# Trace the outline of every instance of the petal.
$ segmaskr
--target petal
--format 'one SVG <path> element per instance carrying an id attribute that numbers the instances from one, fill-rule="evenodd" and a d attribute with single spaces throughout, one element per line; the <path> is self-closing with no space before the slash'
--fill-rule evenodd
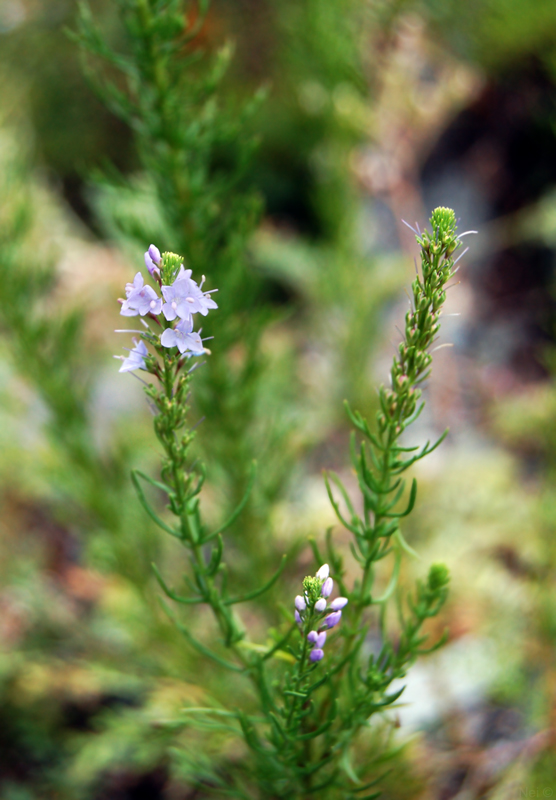
<path id="1" fill-rule="evenodd" d="M 175 319 L 177 315 L 177 310 L 173 308 L 172 303 L 165 303 L 162 307 L 162 311 L 167 321 L 171 321 Z"/>
<path id="2" fill-rule="evenodd" d="M 162 333 L 160 341 L 164 347 L 175 347 L 177 344 L 177 338 L 176 333 L 173 329 L 169 328 Z"/>

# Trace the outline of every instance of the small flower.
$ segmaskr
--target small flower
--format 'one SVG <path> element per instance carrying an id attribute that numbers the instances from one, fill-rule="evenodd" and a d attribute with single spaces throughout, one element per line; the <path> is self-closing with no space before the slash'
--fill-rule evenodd
<path id="1" fill-rule="evenodd" d="M 339 611 L 345 607 L 348 603 L 348 599 L 344 597 L 339 597 L 334 599 L 330 605 L 331 611 Z"/>
<path id="2" fill-rule="evenodd" d="M 135 337 L 133 340 L 136 345 L 130 352 L 130 354 L 127 358 L 123 359 L 123 363 L 119 371 L 120 372 L 124 372 L 133 371 L 137 369 L 146 369 L 145 361 L 145 357 L 149 354 L 145 344 L 142 340 L 138 341 Z"/>
<path id="3" fill-rule="evenodd" d="M 300 625 L 302 624 L 302 620 L 299 613 L 296 608 L 294 613 L 294 617 L 297 624 Z"/>
<path id="4" fill-rule="evenodd" d="M 335 611 L 327 616 L 324 621 L 328 628 L 332 628 L 339 623 L 342 615 L 342 611 Z"/>
<path id="5" fill-rule="evenodd" d="M 127 283 L 125 289 L 127 299 L 123 302 L 120 314 L 127 316 L 143 315 L 150 313 L 157 315 L 162 311 L 162 299 L 158 297 L 153 288 L 147 285 L 145 286 L 142 274 L 139 271 L 135 276 L 133 283 Z"/>
<path id="6" fill-rule="evenodd" d="M 329 597 L 333 590 L 333 582 L 332 578 L 328 577 L 324 582 L 321 589 L 321 593 L 324 598 Z"/>
<path id="7" fill-rule="evenodd" d="M 144 257 L 146 267 L 152 277 L 159 276 L 160 274 L 159 266 L 161 261 L 161 253 L 155 245 L 151 244 L 149 247 L 147 252 L 145 252 Z"/>
<path id="8" fill-rule="evenodd" d="M 322 649 L 314 648 L 311 652 L 309 656 L 310 661 L 313 662 L 317 662 L 321 660 L 324 656 L 324 652 Z"/>
<path id="9" fill-rule="evenodd" d="M 316 643 L 317 640 L 319 635 L 316 630 L 315 632 L 314 629 L 312 632 L 311 630 L 307 636 L 307 640 L 312 643 Z"/>
<path id="10" fill-rule="evenodd" d="M 325 599 L 323 598 L 319 598 L 321 599 L 317 600 L 314 607 L 316 611 L 320 613 L 323 612 L 326 608 L 327 604 Z"/>
<path id="11" fill-rule="evenodd" d="M 193 313 L 200 313 L 205 317 L 210 309 L 217 309 L 218 307 L 216 303 L 210 296 L 211 292 L 217 291 L 216 289 L 205 292 L 202 291 L 202 287 L 205 280 L 205 275 L 202 278 L 201 284 L 198 286 L 195 281 L 191 280 L 192 288 L 192 294 L 191 294 L 193 301 L 192 306 L 194 306 Z"/>
<path id="12" fill-rule="evenodd" d="M 316 649 L 317 648 L 323 649 L 321 648 L 323 648 L 326 641 L 327 635 L 326 631 L 322 631 L 324 632 L 319 633 L 315 642 Z"/>
<path id="13" fill-rule="evenodd" d="M 329 566 L 328 564 L 324 564 L 324 565 L 320 567 L 316 574 L 316 577 L 324 581 L 329 578 Z"/>
<path id="14" fill-rule="evenodd" d="M 192 290 L 191 269 L 185 270 L 182 265 L 179 273 L 172 285 L 163 285 L 161 289 L 165 302 L 162 308 L 163 314 L 168 321 L 174 320 L 177 316 L 183 319 L 189 319 L 193 313 Z"/>
<path id="15" fill-rule="evenodd" d="M 296 597 L 294 602 L 297 610 L 302 611 L 306 610 L 306 602 L 304 598 L 302 596 L 298 595 Z"/>
<path id="16" fill-rule="evenodd" d="M 164 331 L 161 337 L 161 344 L 165 347 L 177 347 L 180 353 L 184 353 L 189 351 L 190 355 L 196 356 L 202 355 L 205 351 L 199 334 L 192 331 L 194 321 L 190 318 L 180 320 L 175 329 L 169 328 Z"/>
<path id="17" fill-rule="evenodd" d="M 203 293 L 201 289 L 191 277 L 191 269 L 185 270 L 183 264 L 178 274 L 172 285 L 162 286 L 162 293 L 166 302 L 163 307 L 163 312 L 167 320 L 171 321 L 178 316 L 183 319 L 188 319 L 193 313 L 200 313 L 204 316 L 208 315 L 208 310 L 217 308 L 217 304 L 211 299 L 210 293 Z M 204 281 L 204 276 L 201 285 Z"/>

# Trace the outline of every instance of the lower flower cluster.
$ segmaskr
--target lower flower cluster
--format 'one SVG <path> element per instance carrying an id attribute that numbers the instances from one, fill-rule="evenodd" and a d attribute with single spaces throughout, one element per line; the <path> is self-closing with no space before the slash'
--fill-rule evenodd
<path id="1" fill-rule="evenodd" d="M 185 268 L 180 257 L 172 253 L 161 254 L 157 247 L 151 244 L 145 255 L 145 265 L 153 281 L 157 282 L 162 298 L 151 285 L 145 283 L 142 272 L 138 272 L 133 281 L 125 286 L 126 299 L 120 299 L 122 316 L 138 316 L 153 320 L 162 330 L 159 335 L 152 330 L 145 320 L 141 319 L 146 331 L 132 331 L 143 335 L 141 340 L 134 339 L 135 346 L 128 357 L 114 356 L 123 361 L 120 372 L 129 372 L 138 369 L 153 371 L 149 364 L 149 353 L 144 341 L 167 348 L 177 348 L 180 354 L 187 357 L 196 356 L 209 352 L 204 346 L 199 332 L 194 331 L 193 315 L 198 313 L 206 317 L 209 310 L 219 307 L 210 295 L 217 290 L 203 291 L 204 275 L 199 286 L 191 277 L 192 271 Z"/>
<path id="2" fill-rule="evenodd" d="M 306 577 L 303 582 L 304 594 L 296 596 L 294 616 L 303 633 L 306 633 L 307 639 L 313 646 L 309 658 L 313 662 L 320 661 L 324 656 L 324 646 L 327 636 L 327 630 L 333 628 L 340 622 L 342 615 L 342 609 L 348 604 L 348 599 L 344 597 L 337 597 L 329 605 L 327 599 L 333 591 L 333 581 L 329 574 L 329 564 L 324 564 L 317 572 L 315 577 Z"/>

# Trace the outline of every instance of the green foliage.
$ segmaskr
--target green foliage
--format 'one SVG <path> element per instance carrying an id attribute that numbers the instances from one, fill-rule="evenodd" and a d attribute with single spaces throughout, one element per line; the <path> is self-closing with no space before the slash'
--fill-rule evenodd
<path id="1" fill-rule="evenodd" d="M 246 246 L 260 218 L 261 200 L 246 184 L 246 176 L 257 141 L 246 126 L 262 99 L 262 91 L 243 103 L 231 104 L 224 99 L 225 82 L 233 49 L 227 44 L 211 57 L 201 51 L 197 40 L 205 22 L 209 4 L 138 2 L 121 1 L 117 5 L 128 43 L 124 53 L 113 49 L 96 26 L 87 4 L 81 4 L 77 38 L 85 54 L 106 64 L 106 70 L 92 68 L 86 60 L 87 73 L 100 98 L 131 128 L 145 179 L 144 197 L 153 213 L 116 213 L 107 221 L 112 233 L 135 251 L 150 241 L 158 241 L 184 255 L 187 266 L 197 274 L 206 272 L 225 300 L 211 330 L 220 344 L 200 377 L 195 402 L 197 413 L 212 419 L 211 436 L 199 435 L 205 455 L 215 465 L 214 477 L 224 485 L 223 501 L 229 511 L 237 506 L 246 491 L 252 459 L 279 447 L 284 455 L 279 471 L 262 469 L 256 491 L 257 501 L 248 512 L 235 546 L 241 551 L 251 548 L 256 529 L 269 512 L 269 503 L 283 492 L 294 452 L 288 442 L 289 427 L 278 413 L 280 395 L 285 399 L 295 378 L 286 362 L 272 364 L 278 394 L 268 402 L 263 385 L 270 380 L 268 359 L 262 353 L 262 334 L 277 317 L 266 301 L 264 283 L 249 263 Z M 121 177 L 114 182 L 103 176 L 98 183 L 101 194 L 127 192 L 129 184 Z"/>
<path id="2" fill-rule="evenodd" d="M 223 540 L 219 531 L 208 531 L 202 520 L 199 499 L 205 471 L 188 464 L 192 433 L 185 427 L 191 370 L 176 349 L 163 347 L 151 329 L 140 335 L 158 354 L 145 362 L 147 371 L 158 378 L 159 385 L 149 384 L 144 390 L 156 407 L 154 430 L 163 448 L 162 482 L 142 476 L 165 493 L 177 527 L 157 518 L 135 475 L 133 479 L 143 505 L 162 530 L 179 540 L 189 553 L 191 575 L 184 575 L 185 595 L 170 589 L 156 569 L 158 582 L 169 599 L 181 605 L 207 604 L 212 610 L 226 655 L 193 635 L 188 618 L 182 620 L 163 604 L 190 646 L 222 668 L 248 677 L 257 696 L 257 715 L 249 715 L 243 708 L 197 710 L 209 716 L 215 713 L 215 728 L 222 716 L 235 723 L 251 753 L 251 762 L 242 766 L 251 772 L 255 795 L 243 791 L 239 777 L 229 791 L 237 797 L 282 795 L 301 798 L 317 791 L 326 797 L 357 797 L 360 779 L 370 788 L 378 776 L 357 776 L 349 762 L 354 742 L 371 717 L 396 703 L 404 688 L 391 689 L 392 681 L 405 677 L 406 671 L 419 655 L 439 647 L 443 639 L 425 649 L 424 622 L 438 614 L 447 597 L 448 571 L 443 565 L 433 565 L 425 582 L 418 581 L 415 591 L 404 598 L 397 586 L 401 556 L 406 545 L 399 529 L 400 519 L 411 512 L 417 495 L 414 480 L 404 511 L 397 510 L 406 485 L 400 476 L 441 442 L 418 449 L 400 446 L 399 437 L 422 410 L 420 386 L 429 374 L 432 360 L 429 350 L 439 330 L 439 317 L 445 298 L 446 285 L 455 272 L 453 254 L 460 245 L 452 210 L 436 209 L 431 219 L 431 231 L 416 235 L 421 248 L 421 270 L 413 284 L 412 309 L 406 314 L 406 331 L 391 370 L 391 390 L 381 386 L 375 433 L 361 414 L 348 411 L 356 429 L 366 437 L 358 450 L 353 440 L 352 454 L 363 502 L 363 516 L 358 515 L 341 481 L 332 476 L 350 513 L 347 520 L 327 481 L 330 499 L 340 521 L 354 536 L 352 552 L 363 573 L 350 592 L 345 585 L 342 562 L 329 537 L 327 549 L 333 572 L 350 604 L 340 635 L 329 648 L 328 665 L 310 658 L 309 631 L 334 625 L 323 619 L 325 611 L 319 606 L 324 579 L 321 574 L 303 580 L 304 599 L 298 598 L 305 610 L 298 620 L 300 635 L 297 646 L 291 644 L 295 626 L 285 626 L 269 648 L 250 643 L 246 628 L 230 607 L 254 598 L 270 588 L 280 571 L 263 587 L 236 598 L 228 594 Z M 363 616 L 370 606 L 380 606 L 381 652 L 364 659 L 361 652 L 369 627 Z M 382 597 L 373 596 L 373 582 L 377 563 L 392 554 L 395 566 L 389 587 Z M 386 626 L 386 609 L 395 593 L 399 630 L 394 639 Z M 180 259 L 171 254 L 162 255 L 162 274 L 174 273 Z M 286 670 L 281 664 L 291 659 L 294 665 Z M 316 557 L 322 559 L 315 543 Z"/>

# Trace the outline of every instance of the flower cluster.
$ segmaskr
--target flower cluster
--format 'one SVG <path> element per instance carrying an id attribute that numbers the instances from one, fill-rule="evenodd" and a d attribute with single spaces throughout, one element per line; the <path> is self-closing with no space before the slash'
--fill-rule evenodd
<path id="1" fill-rule="evenodd" d="M 295 620 L 305 633 L 308 628 L 307 639 L 313 646 L 309 658 L 313 662 L 320 661 L 324 655 L 323 649 L 327 635 L 327 630 L 336 626 L 340 621 L 342 614 L 342 609 L 348 604 L 348 599 L 344 597 L 338 597 L 328 605 L 327 599 L 333 591 L 333 581 L 329 574 L 329 564 L 324 564 L 317 572 L 315 577 L 306 577 L 303 582 L 304 594 L 295 597 Z"/>
<path id="2" fill-rule="evenodd" d="M 204 348 L 199 332 L 194 331 L 193 315 L 198 313 L 205 317 L 210 309 L 216 309 L 217 305 L 210 295 L 217 290 L 203 291 L 204 275 L 199 286 L 191 277 L 192 271 L 184 268 L 181 257 L 171 253 L 161 254 L 157 247 L 151 244 L 145 255 L 145 265 L 151 277 L 160 286 L 161 298 L 153 287 L 145 283 L 141 271 L 136 274 L 134 280 L 125 287 L 126 299 L 120 299 L 122 315 L 146 317 L 155 321 L 163 330 L 158 338 L 145 321 L 141 320 L 147 332 L 138 331 L 146 341 L 164 348 L 177 348 L 180 354 L 188 357 L 201 355 L 209 351 Z M 149 366 L 149 354 L 144 342 L 134 339 L 135 346 L 127 358 L 115 356 L 124 360 L 119 372 L 126 372 L 138 369 L 153 371 Z"/>

